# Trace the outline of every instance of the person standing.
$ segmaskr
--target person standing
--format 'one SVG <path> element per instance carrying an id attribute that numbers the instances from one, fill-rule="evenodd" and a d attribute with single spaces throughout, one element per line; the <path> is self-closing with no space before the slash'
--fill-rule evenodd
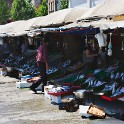
<path id="1" fill-rule="evenodd" d="M 48 59 L 47 50 L 48 42 L 44 40 L 43 40 L 41 44 L 38 48 L 36 57 L 36 61 L 38 68 L 39 73 L 40 71 L 40 78 L 30 86 L 30 89 L 36 93 L 35 87 L 36 88 L 42 83 L 43 83 L 42 88 L 42 92 L 44 92 L 44 86 L 48 85 L 47 84 L 47 76 L 46 71 L 48 68 Z"/>
<path id="2" fill-rule="evenodd" d="M 27 52 L 28 47 L 28 43 L 24 42 L 23 42 L 21 46 L 21 53 L 24 54 Z"/>
<path id="3" fill-rule="evenodd" d="M 84 51 L 83 52 L 83 62 L 87 63 L 89 69 L 93 69 L 96 68 L 97 64 L 96 59 L 97 61 L 98 54 L 93 52 L 92 49 L 92 45 L 88 43 L 86 46 Z"/>

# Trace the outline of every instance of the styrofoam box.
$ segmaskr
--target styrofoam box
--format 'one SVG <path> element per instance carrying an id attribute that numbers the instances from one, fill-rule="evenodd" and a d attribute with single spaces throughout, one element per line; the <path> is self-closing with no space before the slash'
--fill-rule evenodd
<path id="1" fill-rule="evenodd" d="M 87 112 L 89 108 L 89 106 L 79 105 L 79 113 L 81 116 L 90 117 L 91 115 L 87 113 Z"/>
<path id="2" fill-rule="evenodd" d="M 22 76 L 21 79 L 21 81 L 26 81 L 31 78 L 33 77 L 29 75 L 25 75 L 27 76 Z"/>
<path id="3" fill-rule="evenodd" d="M 26 81 L 22 81 L 20 82 L 16 82 L 16 88 L 29 88 L 32 84 L 33 83 L 29 83 Z"/>
<path id="4" fill-rule="evenodd" d="M 28 88 L 32 85 L 31 81 L 30 83 L 26 81 L 22 81 L 20 82 L 16 82 L 16 88 Z M 41 84 L 36 88 L 34 89 L 38 90 L 42 90 L 42 84 Z"/>
<path id="5" fill-rule="evenodd" d="M 62 103 L 61 98 L 61 96 L 55 96 L 51 95 L 51 98 L 53 103 L 58 103 L 56 104 Z"/>
<path id="6" fill-rule="evenodd" d="M 7 72 L 5 71 L 1 71 L 0 73 L 0 77 L 1 76 L 7 75 Z"/>
<path id="7" fill-rule="evenodd" d="M 52 89 L 54 86 L 55 85 L 47 85 L 49 86 L 45 86 L 44 89 L 44 93 L 46 98 L 51 99 L 52 99 L 50 94 L 48 94 L 48 91 Z"/>
<path id="8" fill-rule="evenodd" d="M 74 96 L 72 95 L 60 96 L 62 95 L 58 96 L 54 96 L 52 95 L 51 94 L 52 102 L 57 103 L 57 104 L 62 103 L 62 99 L 67 98 L 74 98 Z"/>
<path id="9" fill-rule="evenodd" d="M 122 98 L 118 98 L 118 100 L 123 101 L 124 101 L 124 97 L 120 97 Z"/>
<path id="10" fill-rule="evenodd" d="M 75 100 L 75 96 L 73 95 L 66 95 L 61 97 L 63 98 L 61 99 L 72 98 L 74 100 Z"/>
<path id="11" fill-rule="evenodd" d="M 42 91 L 42 84 L 41 84 L 36 88 L 34 88 L 38 91 Z"/>

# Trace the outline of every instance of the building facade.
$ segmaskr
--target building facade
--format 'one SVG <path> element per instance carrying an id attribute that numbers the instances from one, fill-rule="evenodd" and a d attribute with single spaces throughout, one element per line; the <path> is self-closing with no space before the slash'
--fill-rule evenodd
<path id="1" fill-rule="evenodd" d="M 69 8 L 72 8 L 78 6 L 86 7 L 91 8 L 102 2 L 106 1 L 104 0 L 69 0 Z"/>
<path id="2" fill-rule="evenodd" d="M 104 2 L 106 0 L 68 0 L 69 6 L 68 4 L 68 8 L 73 8 L 77 6 L 86 7 L 91 8 L 95 6 L 100 3 Z M 60 6 L 61 0 L 48 0 L 48 14 L 49 14 L 56 11 L 60 10 Z"/>
<path id="3" fill-rule="evenodd" d="M 42 0 L 32 0 L 31 2 L 35 7 L 39 7 L 39 6 L 42 2 Z M 14 0 L 7 0 L 8 5 L 11 7 Z"/>
<path id="4" fill-rule="evenodd" d="M 10 7 L 11 7 L 14 0 L 7 0 L 7 2 L 9 6 Z"/>
<path id="5" fill-rule="evenodd" d="M 36 7 L 37 7 L 37 9 L 42 2 L 42 0 L 32 0 L 32 4 Z"/>
<path id="6" fill-rule="evenodd" d="M 62 0 L 48 0 L 48 14 L 52 13 L 53 12 L 58 11 L 60 8 L 60 1 Z"/>

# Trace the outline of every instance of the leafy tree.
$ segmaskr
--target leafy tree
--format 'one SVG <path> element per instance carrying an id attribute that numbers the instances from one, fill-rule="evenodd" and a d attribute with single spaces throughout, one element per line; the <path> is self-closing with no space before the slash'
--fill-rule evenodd
<path id="1" fill-rule="evenodd" d="M 40 6 L 38 7 L 37 12 L 37 16 L 44 16 L 48 14 L 48 9 L 47 0 L 43 0 Z"/>
<path id="2" fill-rule="evenodd" d="M 60 10 L 68 8 L 68 0 L 61 0 L 60 3 Z"/>
<path id="3" fill-rule="evenodd" d="M 27 2 L 31 3 L 32 0 L 27 0 Z"/>
<path id="4" fill-rule="evenodd" d="M 10 12 L 9 7 L 7 3 L 6 0 L 0 0 L 0 24 L 5 24 L 6 23 L 8 18 L 9 18 L 9 10 Z"/>
<path id="5" fill-rule="evenodd" d="M 29 0 L 14 0 L 11 8 L 11 18 L 14 20 L 25 20 L 35 17 L 36 14 L 35 13 L 34 7 L 33 6 L 30 2 Z"/>

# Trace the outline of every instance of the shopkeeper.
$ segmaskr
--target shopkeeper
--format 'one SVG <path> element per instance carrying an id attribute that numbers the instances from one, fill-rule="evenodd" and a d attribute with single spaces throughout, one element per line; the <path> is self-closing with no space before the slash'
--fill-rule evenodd
<path id="1" fill-rule="evenodd" d="M 84 51 L 83 52 L 83 62 L 87 63 L 89 69 L 95 69 L 97 66 L 97 60 L 98 54 L 93 52 L 92 48 L 92 44 L 91 43 L 87 43 Z"/>

